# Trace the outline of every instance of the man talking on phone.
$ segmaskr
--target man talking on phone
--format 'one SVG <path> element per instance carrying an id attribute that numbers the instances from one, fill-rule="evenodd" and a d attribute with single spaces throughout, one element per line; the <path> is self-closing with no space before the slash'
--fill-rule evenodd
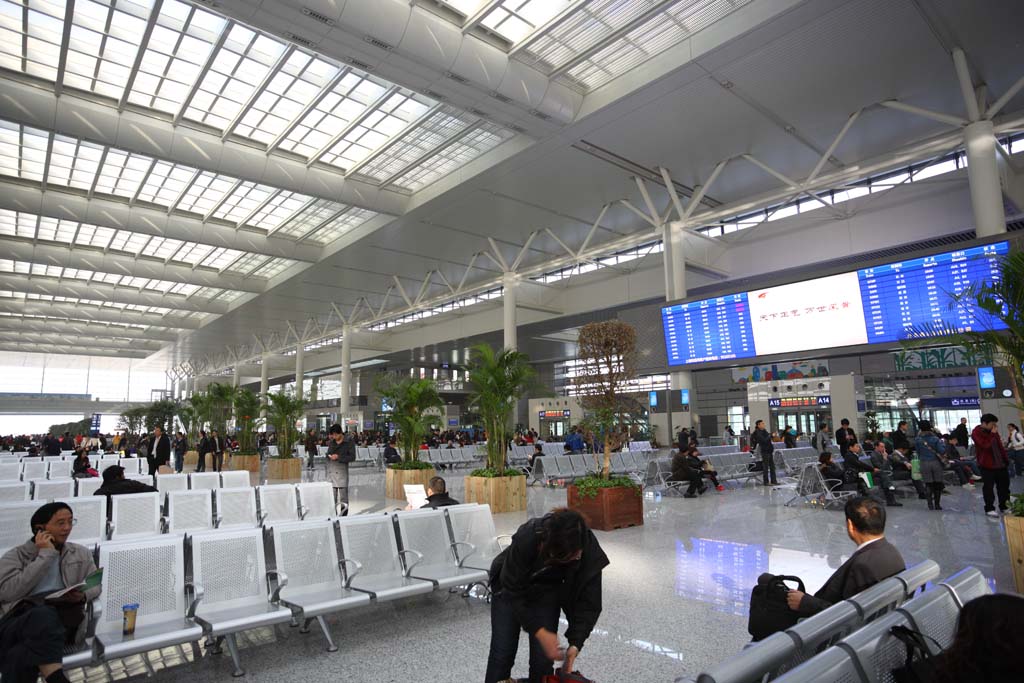
<path id="1" fill-rule="evenodd" d="M 0 558 L 0 675 L 4 681 L 35 681 L 38 674 L 48 683 L 64 683 L 68 680 L 63 671 L 62 659 L 65 645 L 81 642 L 85 628 L 85 603 L 98 597 L 100 586 L 83 590 L 73 589 L 57 597 L 49 597 L 83 581 L 97 570 L 91 552 L 83 546 L 67 541 L 75 522 L 71 507 L 63 502 L 43 504 L 31 517 L 32 538 L 10 550 Z"/>

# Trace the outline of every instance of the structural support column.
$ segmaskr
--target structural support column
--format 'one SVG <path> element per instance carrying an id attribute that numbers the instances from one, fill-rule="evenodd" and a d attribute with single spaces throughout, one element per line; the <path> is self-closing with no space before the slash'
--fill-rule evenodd
<path id="1" fill-rule="evenodd" d="M 299 399 L 303 398 L 304 372 L 304 344 L 301 342 L 296 345 L 295 364 L 295 397 Z"/>
<path id="2" fill-rule="evenodd" d="M 503 333 L 504 349 L 517 350 L 517 326 L 516 317 L 517 297 L 518 279 L 514 272 L 505 272 L 503 276 Z"/>
<path id="3" fill-rule="evenodd" d="M 663 259 L 665 274 L 667 302 L 682 299 L 687 296 L 686 279 L 686 270 L 684 250 L 684 238 L 682 224 L 678 222 L 670 222 L 663 225 Z M 695 397 L 692 389 L 692 376 L 689 370 L 675 370 L 670 373 L 670 393 L 677 393 L 684 389 L 689 390 L 690 398 L 690 411 Z M 669 395 L 668 410 L 668 431 L 667 440 L 675 441 L 675 428 L 671 406 L 673 405 L 672 397 Z M 679 427 L 692 427 L 693 423 L 692 413 L 680 413 Z"/>
<path id="4" fill-rule="evenodd" d="M 1006 233 L 1006 226 L 996 154 L 996 142 L 992 121 L 982 120 L 969 124 L 965 129 L 965 147 L 967 156 L 969 185 L 977 237 L 988 237 Z"/>
<path id="5" fill-rule="evenodd" d="M 237 364 L 233 367 L 232 380 L 232 387 L 235 388 L 239 387 L 240 379 L 239 367 Z"/>
<path id="6" fill-rule="evenodd" d="M 260 413 L 260 417 L 265 423 L 267 416 L 267 410 L 269 382 L 269 372 L 270 356 L 265 354 L 262 358 L 260 384 L 260 393 L 259 397 L 261 406 Z"/>
<path id="7" fill-rule="evenodd" d="M 351 350 L 353 329 L 347 325 L 343 327 L 343 333 L 341 349 L 341 379 L 339 409 L 339 422 L 344 425 L 345 418 L 350 408 L 351 376 Z"/>

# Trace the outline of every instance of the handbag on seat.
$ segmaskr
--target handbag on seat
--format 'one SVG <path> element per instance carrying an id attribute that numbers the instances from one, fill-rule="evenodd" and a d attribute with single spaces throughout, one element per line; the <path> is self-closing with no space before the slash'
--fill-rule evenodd
<path id="1" fill-rule="evenodd" d="M 757 584 L 751 593 L 748 630 L 754 641 L 759 641 L 777 632 L 782 631 L 796 624 L 799 618 L 798 613 L 790 609 L 787 603 L 787 595 L 790 589 L 786 582 L 795 582 L 801 592 L 806 592 L 802 580 L 795 576 L 764 574 L 759 575 Z"/>

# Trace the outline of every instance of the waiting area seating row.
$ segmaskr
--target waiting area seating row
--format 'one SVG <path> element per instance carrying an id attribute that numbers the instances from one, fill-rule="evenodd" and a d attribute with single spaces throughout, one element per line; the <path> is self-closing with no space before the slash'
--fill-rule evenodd
<path id="1" fill-rule="evenodd" d="M 169 646 L 191 643 L 198 653 L 198 643 L 204 636 L 214 653 L 226 642 L 238 677 L 244 675 L 235 635 L 251 629 L 303 622 L 302 633 L 316 620 L 330 652 L 338 651 L 323 617 L 358 607 L 441 590 L 487 584 L 490 561 L 502 550 L 488 506 L 469 504 L 449 508 L 290 522 L 278 521 L 259 528 L 206 531 L 100 543 L 97 550 L 97 565 L 104 568 L 102 592 L 90 611 L 89 637 L 83 648 L 64 657 L 65 668 L 91 666 Z M 139 603 L 135 635 L 123 636 L 121 604 Z"/>
<path id="2" fill-rule="evenodd" d="M 548 485 L 558 482 L 570 482 L 599 471 L 603 466 L 603 453 L 548 456 L 539 456 L 534 459 L 529 481 L 542 483 Z M 639 452 L 623 451 L 611 455 L 610 472 L 614 475 L 639 475 L 647 470 L 648 465 L 646 456 Z"/>
<path id="3" fill-rule="evenodd" d="M 419 452 L 418 457 L 421 461 L 452 468 L 463 466 L 468 466 L 478 462 L 481 456 L 476 447 L 467 447 L 465 448 L 432 448 Z"/>
<path id="4" fill-rule="evenodd" d="M 0 481 L 0 503 L 33 500 L 43 501 L 57 498 L 89 496 L 102 486 L 103 482 L 100 477 L 79 478 L 61 477 L 59 478 Z M 218 472 L 202 472 L 187 474 L 158 474 L 154 477 L 143 474 L 125 474 L 126 479 L 131 479 L 156 487 L 162 494 L 171 491 L 203 489 L 250 487 L 250 476 L 248 471 L 238 470 Z"/>

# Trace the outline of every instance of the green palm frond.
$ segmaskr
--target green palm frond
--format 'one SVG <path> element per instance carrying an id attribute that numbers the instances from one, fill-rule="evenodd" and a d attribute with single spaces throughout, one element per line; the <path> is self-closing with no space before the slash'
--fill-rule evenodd
<path id="1" fill-rule="evenodd" d="M 391 420 L 397 428 L 396 441 L 403 452 L 403 460 L 415 462 L 421 441 L 429 431 L 433 417 L 425 413 L 430 409 L 443 407 L 444 403 L 438 392 L 436 384 L 433 380 L 406 378 L 397 379 L 392 376 L 385 376 L 377 384 L 377 391 L 387 399 L 393 410 Z"/>
<path id="2" fill-rule="evenodd" d="M 293 392 L 267 393 L 267 422 L 274 427 L 279 455 L 284 458 L 291 457 L 293 447 L 300 437 L 300 433 L 296 426 L 297 421 L 304 416 L 306 401 L 296 397 Z"/>
<path id="3" fill-rule="evenodd" d="M 478 344 L 471 349 L 468 368 L 471 391 L 467 404 L 479 413 L 488 435 L 487 449 L 488 453 L 488 468 L 503 470 L 505 458 L 505 448 L 509 439 L 512 416 L 519 398 L 528 391 L 537 388 L 536 372 L 530 364 L 526 354 L 510 349 L 496 350 L 486 344 Z"/>

